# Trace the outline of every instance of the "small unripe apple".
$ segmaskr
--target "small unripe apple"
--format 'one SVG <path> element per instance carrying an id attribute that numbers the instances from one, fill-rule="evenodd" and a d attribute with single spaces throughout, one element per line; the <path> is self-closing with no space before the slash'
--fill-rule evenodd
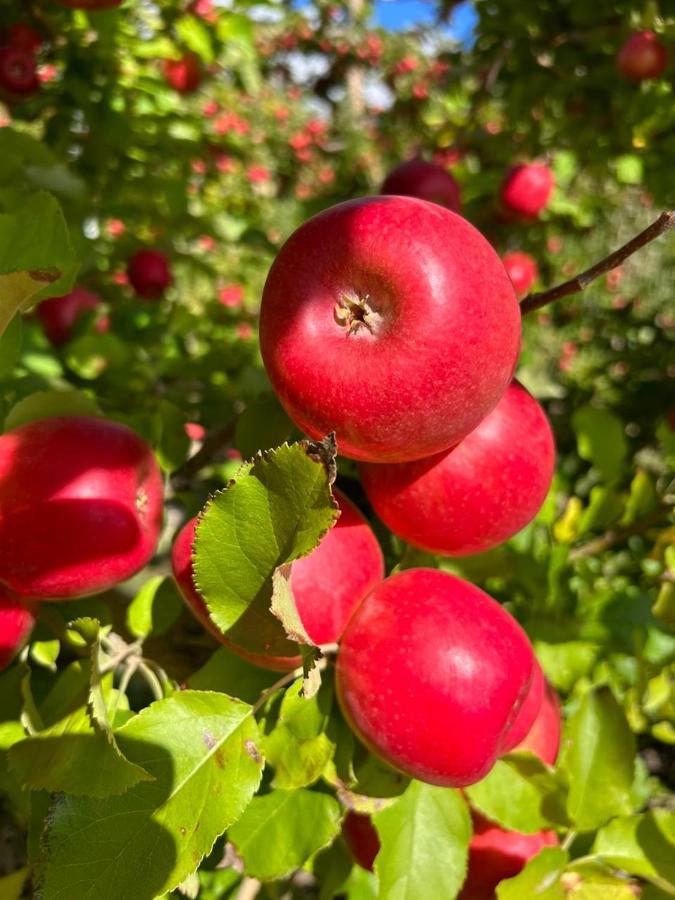
<path id="1" fill-rule="evenodd" d="M 522 218 L 534 218 L 547 207 L 554 188 L 554 175 L 547 165 L 540 163 L 528 163 L 513 166 L 507 174 L 501 188 L 501 200 L 506 210 Z"/>
<path id="2" fill-rule="evenodd" d="M 202 78 L 202 68 L 198 55 L 187 52 L 178 60 L 165 60 L 163 64 L 163 73 L 166 80 L 178 93 L 185 94 L 193 93 L 200 85 Z"/>
<path id="3" fill-rule="evenodd" d="M 359 468 L 364 489 L 376 513 L 393 532 L 412 545 L 439 555 L 462 556 L 483 552 L 496 546 L 514 535 L 532 520 L 539 510 L 551 485 L 555 462 L 554 438 L 544 411 L 537 402 L 518 382 L 514 381 L 494 409 L 469 436 L 452 449 L 421 460 L 392 464 L 362 463 Z"/>
<path id="4" fill-rule="evenodd" d="M 409 197 L 379 196 L 340 203 L 305 222 L 285 243 L 272 266 L 263 293 L 260 318 L 260 345 L 265 366 L 282 405 L 300 428 L 317 439 L 334 430 L 341 455 L 376 462 L 396 462 L 422 458 L 446 449 L 464 438 L 497 403 L 511 379 L 520 345 L 520 314 L 514 291 L 499 258 L 483 236 L 461 217 L 435 204 Z"/>
<path id="5" fill-rule="evenodd" d="M 26 99 L 37 92 L 41 86 L 37 74 L 35 55 L 30 51 L 21 47 L 8 45 L 0 48 L 0 94 L 4 95 L 10 102 L 18 102 Z"/>
<path id="6" fill-rule="evenodd" d="M 33 28 L 29 25 L 23 22 L 16 22 L 9 30 L 6 43 L 11 46 L 25 50 L 33 54 L 38 53 L 42 46 L 43 42 L 42 36 Z"/>
<path id="7" fill-rule="evenodd" d="M 530 290 L 539 277 L 538 267 L 536 261 L 528 253 L 517 251 L 507 252 L 503 257 L 502 261 L 509 277 L 519 298 L 525 296 Z"/>
<path id="8" fill-rule="evenodd" d="M 653 31 L 644 30 L 632 34 L 621 47 L 617 56 L 617 66 L 620 72 L 635 81 L 639 81 L 657 78 L 662 74 L 668 63 L 668 53 L 666 48 Z"/>
<path id="9" fill-rule="evenodd" d="M 533 724 L 525 737 L 512 749 L 516 752 L 528 751 L 539 757 L 546 765 L 555 765 L 560 747 L 561 729 L 561 720 L 560 703 L 556 692 L 549 684 L 545 684 L 545 690 L 541 705 Z"/>
<path id="10" fill-rule="evenodd" d="M 341 512 L 336 524 L 326 534 L 312 553 L 293 562 L 290 583 L 299 615 L 309 637 L 317 644 L 335 643 L 339 640 L 350 616 L 361 601 L 384 578 L 384 564 L 381 549 L 368 523 L 356 507 L 340 491 L 335 491 L 335 497 Z M 280 657 L 253 651 L 255 635 L 251 635 L 251 644 L 244 645 L 246 626 L 237 629 L 237 642 L 221 633 L 210 619 L 205 602 L 197 590 L 193 580 L 192 551 L 197 521 L 195 517 L 184 526 L 175 541 L 172 556 L 173 573 L 186 603 L 198 619 L 216 638 L 238 654 L 263 667 L 284 670 L 295 668 L 301 663 L 300 657 Z"/>
<path id="11" fill-rule="evenodd" d="M 61 346 L 69 341 L 77 323 L 83 314 L 99 307 L 102 301 L 97 295 L 81 287 L 75 287 L 69 294 L 44 300 L 37 308 L 37 315 L 50 342 L 55 346 Z"/>
<path id="12" fill-rule="evenodd" d="M 369 815 L 348 811 L 342 823 L 342 835 L 354 860 L 363 868 L 373 872 L 374 862 L 380 848 L 380 843 L 378 835 Z"/>
<path id="13" fill-rule="evenodd" d="M 540 664 L 535 660 L 535 665 L 532 679 L 528 693 L 504 740 L 503 751 L 508 752 L 512 750 L 524 740 L 534 725 L 543 703 L 546 687 L 546 682 Z"/>
<path id="14" fill-rule="evenodd" d="M 161 474 L 150 447 L 127 427 L 98 417 L 52 417 L 31 422 L 0 436 L 0 581 L 20 597 L 45 600 L 68 599 L 103 591 L 130 577 L 148 562 L 156 549 L 162 517 L 163 488 Z"/>
<path id="15" fill-rule="evenodd" d="M 494 900 L 496 887 L 502 880 L 514 877 L 522 870 L 528 861 L 545 847 L 554 846 L 559 842 L 554 831 L 542 831 L 531 834 L 508 831 L 489 821 L 474 811 L 472 817 L 474 832 L 469 845 L 469 853 L 467 877 L 457 900 Z"/>
<path id="16" fill-rule="evenodd" d="M 173 279 L 169 260 L 163 252 L 149 248 L 137 251 L 130 259 L 127 268 L 127 275 L 130 283 L 138 295 L 146 299 L 159 299 L 172 283 Z"/>
<path id="17" fill-rule="evenodd" d="M 436 164 L 419 159 L 413 159 L 399 165 L 389 173 L 382 186 L 381 193 L 385 195 L 403 195 L 415 197 L 441 205 L 455 212 L 459 212 L 461 207 L 460 188 L 455 178 L 444 168 Z"/>
<path id="18" fill-rule="evenodd" d="M 6 668 L 25 644 L 35 624 L 35 620 L 29 605 L 22 602 L 0 585 L 0 671 Z"/>
<path id="19" fill-rule="evenodd" d="M 536 662 L 528 639 L 521 627 L 499 604 L 475 586 L 436 569 L 410 569 L 391 576 L 374 589 L 355 611 L 343 634 L 336 664 L 336 690 L 345 718 L 362 742 L 387 764 L 412 777 L 436 785 L 459 787 L 477 782 L 488 773 L 503 750 L 505 740 L 530 687 Z"/>

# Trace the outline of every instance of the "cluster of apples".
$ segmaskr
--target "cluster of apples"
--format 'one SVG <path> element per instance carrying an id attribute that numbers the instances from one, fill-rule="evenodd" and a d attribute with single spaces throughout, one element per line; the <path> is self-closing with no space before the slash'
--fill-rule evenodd
<path id="1" fill-rule="evenodd" d="M 34 615 L 37 603 L 73 599 L 109 589 L 142 569 L 153 556 L 159 539 L 163 506 L 163 486 L 161 474 L 151 448 L 129 428 L 102 418 L 65 416 L 35 420 L 0 436 L 0 670 L 9 664 L 26 640 L 34 624 Z"/>

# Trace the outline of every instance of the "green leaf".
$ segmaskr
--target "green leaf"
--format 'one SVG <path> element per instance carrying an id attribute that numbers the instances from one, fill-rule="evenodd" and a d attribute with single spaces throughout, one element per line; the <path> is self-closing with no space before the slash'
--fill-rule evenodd
<path id="1" fill-rule="evenodd" d="M 643 180 L 643 167 L 641 158 L 633 154 L 628 154 L 617 158 L 615 163 L 617 179 L 623 184 L 632 185 L 642 184 Z"/>
<path id="2" fill-rule="evenodd" d="M 0 897 L 4 900 L 19 900 L 23 895 L 23 889 L 28 876 L 28 868 L 22 868 L 0 878 Z"/>
<path id="3" fill-rule="evenodd" d="M 11 430 L 34 420 L 56 416 L 102 416 L 101 412 L 96 402 L 82 392 L 74 389 L 59 391 L 59 390 L 35 392 L 22 399 L 11 408 L 5 420 L 5 430 Z"/>
<path id="4" fill-rule="evenodd" d="M 65 360 L 68 367 L 81 378 L 88 381 L 93 381 L 100 377 L 108 368 L 121 368 L 126 364 L 128 357 L 128 350 L 125 345 L 116 335 L 109 333 L 100 334 L 94 333 L 86 333 L 68 343 L 65 353 Z"/>
<path id="5" fill-rule="evenodd" d="M 145 638 L 150 635 L 159 636 L 165 633 L 177 620 L 183 611 L 184 605 L 181 597 L 172 578 L 168 576 L 153 576 L 145 582 L 138 593 L 128 606 L 126 616 L 127 628 L 137 638 Z"/>
<path id="6" fill-rule="evenodd" d="M 244 860 L 246 874 L 264 881 L 276 880 L 290 875 L 309 860 L 315 853 L 332 842 L 340 830 L 340 806 L 332 796 L 305 789 L 291 791 L 275 790 L 263 796 L 255 797 L 239 820 L 228 832 L 228 837 Z"/>
<path id="7" fill-rule="evenodd" d="M 56 672 L 56 661 L 59 655 L 61 647 L 60 642 L 58 639 L 43 641 L 32 641 L 30 648 L 30 659 L 39 665 L 52 671 Z"/>
<path id="8" fill-rule="evenodd" d="M 211 33 L 208 27 L 198 18 L 191 16 L 185 16 L 175 20 L 174 27 L 181 43 L 201 57 L 204 62 L 209 63 L 213 62 L 214 57 Z"/>
<path id="9" fill-rule="evenodd" d="M 264 394 L 248 404 L 238 419 L 235 432 L 235 445 L 245 459 L 253 457 L 258 451 L 277 446 L 288 439 L 293 429 L 293 424 L 288 417 L 274 394 Z"/>
<path id="10" fill-rule="evenodd" d="M 623 877 L 614 876 L 601 868 L 585 865 L 579 867 L 579 871 L 574 872 L 573 876 L 569 872 L 566 879 L 566 900 L 635 900 L 634 883 L 630 883 Z M 640 898 L 644 894 L 640 892 Z"/>
<path id="11" fill-rule="evenodd" d="M 260 782 L 262 761 L 257 749 L 258 731 L 249 706 L 222 694 L 184 691 L 150 705 L 115 733 L 121 750 L 128 759 L 147 770 L 155 780 L 136 785 L 123 795 L 102 801 L 63 796 L 56 799 L 51 809 L 43 842 L 45 857 L 44 872 L 36 895 L 45 899 L 72 896 L 74 884 L 79 896 L 96 896 L 98 900 L 148 900 L 176 888 L 212 849 L 215 839 L 243 813 Z"/>
<path id="12" fill-rule="evenodd" d="M 675 887 L 675 813 L 662 809 L 653 809 L 643 814 L 615 819 L 603 827 L 596 836 L 591 852 L 606 863 L 638 876 L 649 879 L 661 878 Z"/>
<path id="13" fill-rule="evenodd" d="M 206 691 L 220 691 L 236 697 L 252 704 L 259 698 L 260 694 L 277 680 L 279 674 L 255 666 L 223 647 L 218 649 L 203 666 L 188 679 L 188 685 L 191 689 Z"/>
<path id="14" fill-rule="evenodd" d="M 621 525 L 628 525 L 649 512 L 658 505 L 659 499 L 651 476 L 644 469 L 638 469 L 631 482 L 629 495 L 623 516 L 621 518 Z"/>
<path id="15" fill-rule="evenodd" d="M 561 876 L 569 858 L 569 854 L 565 851 L 558 847 L 546 847 L 529 861 L 522 871 L 516 877 L 501 881 L 497 887 L 497 900 L 523 900 L 523 898 L 537 898 L 537 900 L 564 900 L 566 893 L 560 881 Z"/>
<path id="16" fill-rule="evenodd" d="M 279 567 L 311 552 L 336 519 L 336 509 L 330 493 L 328 472 L 323 462 L 308 453 L 306 445 L 296 444 L 271 451 L 243 466 L 229 486 L 210 501 L 196 530 L 195 551 L 195 579 L 215 623 L 235 641 L 251 650 L 277 656 L 297 656 L 300 648 L 288 639 L 271 611 L 274 574 Z"/>
<path id="17" fill-rule="evenodd" d="M 479 782 L 466 788 L 466 792 L 472 804 L 484 815 L 508 830 L 531 833 L 566 822 L 564 791 L 559 779 L 537 758 L 529 754 L 514 754 L 498 761 L 488 775 Z"/>
<path id="18" fill-rule="evenodd" d="M 606 689 L 588 691 L 567 723 L 561 765 L 569 779 L 567 812 L 578 831 L 593 831 L 615 816 L 626 815 L 632 811 L 631 792 L 634 776 L 635 741 L 623 711 L 610 691 Z"/>
<path id="19" fill-rule="evenodd" d="M 558 643 L 552 643 L 536 640 L 534 646 L 537 657 L 541 664 L 547 679 L 558 691 L 569 692 L 580 678 L 590 675 L 599 654 L 599 646 L 588 641 L 566 641 Z"/>
<path id="20" fill-rule="evenodd" d="M 592 464 L 599 470 L 605 481 L 612 482 L 620 475 L 628 449 L 627 441 L 625 437 L 623 424 L 617 416 L 605 409 L 599 409 L 588 405 L 580 408 L 573 415 L 572 422 L 576 435 L 578 452 L 581 457 Z"/>
<path id="21" fill-rule="evenodd" d="M 465 802 L 457 791 L 413 781 L 399 799 L 372 817 L 382 846 L 375 860 L 375 868 L 379 881 L 379 896 L 391 900 L 427 900 L 431 897 L 456 897 L 466 875 L 468 845 L 471 834 L 470 816 Z"/>
<path id="22" fill-rule="evenodd" d="M 184 414 L 178 406 L 162 398 L 159 404 L 153 420 L 154 432 L 152 443 L 161 467 L 166 472 L 171 472 L 178 468 L 186 458 L 189 450 L 190 441 L 184 429 L 186 419 Z"/>

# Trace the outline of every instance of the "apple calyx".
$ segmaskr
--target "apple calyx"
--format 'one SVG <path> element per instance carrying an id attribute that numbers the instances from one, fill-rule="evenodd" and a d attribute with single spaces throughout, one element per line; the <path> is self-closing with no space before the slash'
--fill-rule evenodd
<path id="1" fill-rule="evenodd" d="M 343 292 L 334 308 L 334 317 L 337 324 L 347 329 L 347 335 L 356 334 L 363 326 L 372 334 L 376 333 L 382 321 L 381 315 L 374 310 L 370 304 L 370 295 L 366 294 L 362 297 L 354 293 Z"/>

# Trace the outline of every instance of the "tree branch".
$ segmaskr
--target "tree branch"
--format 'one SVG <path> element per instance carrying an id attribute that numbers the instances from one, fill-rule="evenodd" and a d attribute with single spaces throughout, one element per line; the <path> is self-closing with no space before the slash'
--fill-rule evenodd
<path id="1" fill-rule="evenodd" d="M 192 478 L 202 469 L 216 461 L 225 450 L 229 448 L 235 431 L 236 419 L 226 425 L 215 429 L 206 436 L 200 449 L 177 469 L 171 475 L 171 487 L 178 492 L 188 489 Z"/>
<path id="2" fill-rule="evenodd" d="M 662 521 L 668 513 L 668 506 L 662 505 L 650 513 L 629 525 L 609 530 L 604 534 L 585 543 L 571 550 L 569 558 L 574 561 L 598 554 L 618 544 L 623 542 L 631 536 L 645 533 L 648 529 Z"/>
<path id="3" fill-rule="evenodd" d="M 668 211 L 663 213 L 643 231 L 608 256 L 577 276 L 565 282 L 548 290 L 528 295 L 520 304 L 522 316 L 532 312 L 553 301 L 569 295 L 581 292 L 592 282 L 602 275 L 617 267 L 630 256 L 669 230 L 675 227 L 675 211 Z"/>

